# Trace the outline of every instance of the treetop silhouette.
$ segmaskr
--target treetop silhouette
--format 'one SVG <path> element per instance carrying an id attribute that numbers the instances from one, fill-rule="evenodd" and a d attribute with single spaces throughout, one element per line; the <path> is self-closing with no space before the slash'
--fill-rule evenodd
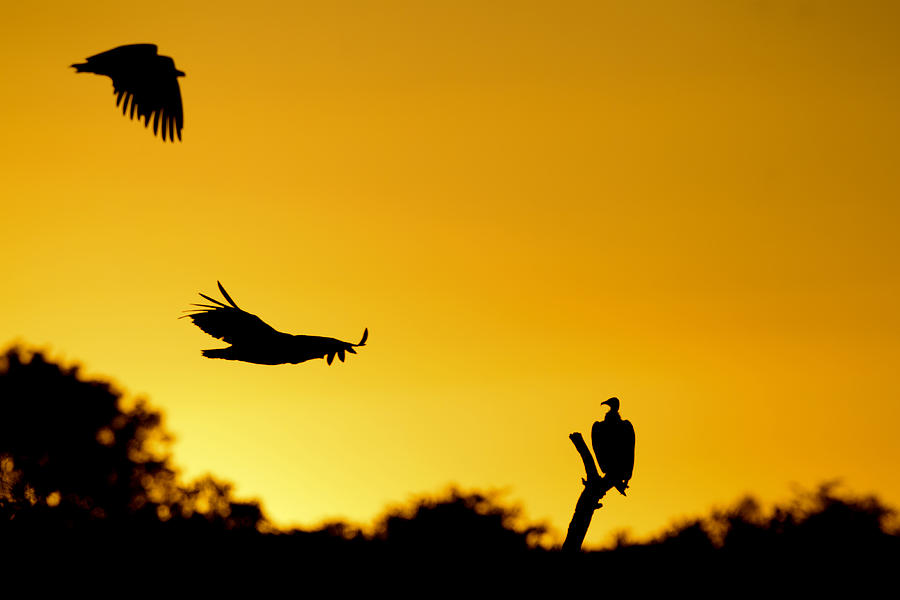
<path id="1" fill-rule="evenodd" d="M 34 533 L 62 529 L 155 530 L 164 523 L 169 527 L 254 531 L 265 523 L 258 504 L 235 502 L 231 497 L 231 485 L 206 477 L 186 485 L 179 482 L 167 449 L 171 438 L 161 426 L 161 415 L 140 399 L 127 408 L 121 394 L 105 381 L 82 379 L 78 367 L 64 367 L 47 360 L 40 352 L 30 353 L 15 347 L 0 355 L 0 531 L 21 528 Z"/>
<path id="2" fill-rule="evenodd" d="M 487 577 L 505 586 L 531 585 L 539 573 L 558 583 L 566 580 L 596 592 L 597 573 L 616 574 L 608 580 L 640 587 L 649 574 L 672 574 L 693 587 L 707 583 L 731 586 L 750 577 L 767 585 L 785 580 L 830 583 L 838 573 L 858 582 L 892 582 L 900 550 L 900 536 L 888 527 L 892 511 L 873 497 L 854 498 L 837 495 L 829 485 L 767 515 L 751 498 L 707 518 L 687 521 L 650 542 L 630 543 L 623 535 L 614 549 L 571 554 L 540 546 L 545 527 L 520 522 L 518 509 L 499 504 L 496 493 L 450 491 L 442 496 L 417 499 L 410 507 L 390 509 L 378 520 L 372 536 L 338 520 L 314 530 L 280 530 L 266 520 L 258 503 L 233 501 L 230 485 L 208 476 L 188 484 L 181 483 L 166 451 L 167 435 L 161 426 L 161 416 L 142 401 L 128 402 L 107 382 L 82 378 L 77 367 L 61 367 L 39 353 L 12 348 L 0 356 L 0 534 L 5 549 L 44 566 L 50 556 L 68 562 L 81 556 L 109 572 L 109 564 L 97 557 L 121 556 L 131 561 L 141 549 L 157 553 L 149 564 L 183 565 L 193 570 L 201 560 L 220 568 L 226 559 L 257 579 L 260 572 L 294 577 L 332 566 L 342 578 L 369 566 L 393 584 L 415 573 Z M 614 487 L 611 477 L 601 477 L 580 433 L 570 437 L 584 460 L 587 478 L 576 514 L 589 516 L 598 505 L 596 496 Z M 579 549 L 583 539 L 572 534 L 572 524 L 562 550 Z M 25 542 L 38 540 L 39 553 L 24 552 Z M 672 578 L 655 577 L 669 585 Z"/>

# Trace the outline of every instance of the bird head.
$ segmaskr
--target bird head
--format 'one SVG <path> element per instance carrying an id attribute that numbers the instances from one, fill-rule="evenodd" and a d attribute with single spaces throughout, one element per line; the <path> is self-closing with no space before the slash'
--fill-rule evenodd
<path id="1" fill-rule="evenodd" d="M 160 56 L 159 59 L 160 62 L 168 67 L 170 71 L 176 75 L 176 77 L 184 77 L 185 73 L 175 67 L 174 61 L 171 57 L 165 56 Z"/>
<path id="2" fill-rule="evenodd" d="M 610 406 L 610 412 L 616 412 L 619 410 L 620 402 L 617 397 L 613 397 L 601 403 L 602 404 Z"/>

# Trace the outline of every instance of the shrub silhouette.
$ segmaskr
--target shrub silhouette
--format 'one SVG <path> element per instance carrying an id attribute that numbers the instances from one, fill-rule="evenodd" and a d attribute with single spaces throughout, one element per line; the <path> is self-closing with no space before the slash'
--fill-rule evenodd
<path id="1" fill-rule="evenodd" d="M 64 367 L 47 360 L 41 352 L 29 352 L 13 346 L 0 359 L 0 530 L 29 532 L 71 530 L 111 530 L 122 531 L 137 528 L 161 530 L 164 523 L 169 531 L 190 525 L 193 530 L 255 530 L 265 523 L 257 504 L 232 501 L 230 485 L 208 477 L 186 485 L 180 485 L 166 449 L 171 437 L 161 427 L 161 415 L 139 399 L 127 408 L 121 394 L 105 381 L 81 379 L 78 367 Z"/>
<path id="2" fill-rule="evenodd" d="M 320 575 L 331 567 L 342 575 L 349 569 L 369 568 L 388 578 L 411 580 L 414 573 L 473 574 L 509 584 L 523 584 L 538 576 L 593 589 L 599 576 L 607 586 L 615 582 L 631 589 L 662 582 L 671 587 L 708 585 L 720 592 L 786 577 L 810 584 L 830 585 L 836 578 L 868 583 L 889 581 L 900 555 L 900 537 L 890 525 L 894 512 L 873 496 L 856 497 L 839 493 L 836 484 L 827 484 L 767 513 L 752 497 L 705 517 L 686 521 L 648 542 L 635 543 L 620 535 L 615 548 L 566 554 L 543 546 L 545 526 L 522 523 L 520 509 L 502 505 L 496 493 L 449 491 L 442 496 L 419 498 L 407 506 L 388 510 L 376 523 L 374 533 L 366 536 L 360 528 L 338 521 L 310 530 L 279 530 L 266 520 L 258 503 L 235 501 L 230 485 L 209 476 L 186 484 L 179 481 L 166 447 L 169 440 L 159 414 L 142 401 L 129 402 L 107 382 L 82 378 L 77 367 L 63 367 L 36 353 L 13 347 L 0 357 L 0 536 L 6 548 L 24 548 L 24 540 L 58 541 L 75 539 L 66 559 L 85 553 L 86 540 L 103 542 L 110 553 L 134 556 L 124 551 L 163 546 L 166 558 L 181 557 L 180 564 L 194 565 L 201 559 L 219 570 L 237 560 L 249 575 L 254 567 Z"/>
<path id="3" fill-rule="evenodd" d="M 535 547 L 546 532 L 544 525 L 526 525 L 519 528 L 520 508 L 504 506 L 498 502 L 497 493 L 463 492 L 452 486 L 443 496 L 435 498 L 422 497 L 417 500 L 409 507 L 390 510 L 376 523 L 376 536 L 390 551 L 408 553 L 421 551 L 461 556 L 484 554 L 511 554 L 522 553 Z"/>
<path id="4" fill-rule="evenodd" d="M 884 566 L 900 560 L 900 537 L 889 525 L 894 512 L 872 496 L 857 497 L 839 493 L 836 483 L 825 483 L 813 492 L 801 493 L 791 502 L 766 512 L 757 500 L 747 496 L 727 509 L 713 510 L 709 517 L 687 520 L 649 542 L 637 544 L 621 541 L 613 550 L 594 552 L 599 565 L 636 576 L 651 567 L 663 572 L 690 573 L 692 579 L 710 586 L 760 586 L 782 580 L 822 589 L 835 582 L 856 580 L 859 585 L 885 580 L 892 571 Z"/>

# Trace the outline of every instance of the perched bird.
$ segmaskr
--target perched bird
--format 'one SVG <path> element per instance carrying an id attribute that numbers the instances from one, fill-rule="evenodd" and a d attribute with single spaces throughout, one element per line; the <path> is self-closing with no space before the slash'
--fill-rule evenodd
<path id="1" fill-rule="evenodd" d="M 327 358 L 327 363 L 331 365 L 336 355 L 343 363 L 346 352 L 356 354 L 355 347 L 364 346 L 368 335 L 367 327 L 358 345 L 327 337 L 288 334 L 277 331 L 258 317 L 239 308 L 225 290 L 221 283 L 217 282 L 220 291 L 229 304 L 227 305 L 204 294 L 199 295 L 213 304 L 191 304 L 199 308 L 186 310 L 193 313 L 181 317 L 188 317 L 203 331 L 230 344 L 231 347 L 202 350 L 202 356 L 270 365 L 290 363 L 294 364 L 317 358 Z"/>
<path id="2" fill-rule="evenodd" d="M 622 419 L 619 413 L 620 402 L 618 398 L 614 397 L 601 403 L 610 407 L 603 420 L 594 422 L 591 434 L 592 444 L 598 465 L 606 477 L 612 480 L 615 487 L 623 496 L 633 472 L 634 460 L 635 437 L 634 428 L 630 422 Z"/>
<path id="3" fill-rule="evenodd" d="M 178 78 L 186 74 L 177 69 L 171 57 L 158 55 L 156 44 L 134 44 L 120 46 L 87 58 L 85 63 L 71 64 L 79 72 L 88 72 L 111 77 L 117 99 L 117 106 L 122 105 L 122 114 L 125 115 L 131 101 L 130 116 L 133 120 L 136 110 L 139 118 L 143 118 L 146 128 L 152 116 L 154 136 L 158 131 L 161 124 L 163 142 L 167 138 L 173 141 L 176 134 L 180 141 L 184 118 Z"/>

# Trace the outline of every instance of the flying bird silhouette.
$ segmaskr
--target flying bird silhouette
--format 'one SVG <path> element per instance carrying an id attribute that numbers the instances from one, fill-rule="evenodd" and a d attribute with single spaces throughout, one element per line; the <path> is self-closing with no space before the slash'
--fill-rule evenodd
<path id="1" fill-rule="evenodd" d="M 615 488 L 623 495 L 632 476 L 634 461 L 635 435 L 633 425 L 628 421 L 622 419 L 619 413 L 620 402 L 618 398 L 614 397 L 601 403 L 610 407 L 603 420 L 594 422 L 591 433 L 592 444 L 598 465 L 606 477 L 611 479 Z"/>
<path id="2" fill-rule="evenodd" d="M 87 58 L 85 63 L 71 64 L 79 72 L 89 72 L 110 77 L 113 83 L 117 106 L 122 105 L 122 114 L 125 115 L 131 101 L 130 118 L 133 120 L 136 110 L 139 118 L 143 118 L 146 128 L 152 116 L 154 136 L 162 123 L 161 139 L 174 141 L 175 134 L 181 141 L 183 122 L 183 112 L 178 77 L 184 77 L 185 73 L 177 69 L 171 57 L 158 55 L 156 44 L 133 44 L 120 46 Z"/>
<path id="3" fill-rule="evenodd" d="M 199 295 L 213 304 L 191 304 L 199 308 L 186 310 L 193 313 L 180 317 L 189 317 L 201 330 L 214 337 L 229 343 L 231 347 L 203 350 L 202 355 L 209 358 L 218 358 L 260 364 L 273 365 L 289 363 L 294 364 L 317 358 L 327 358 L 327 364 L 331 364 L 336 356 L 343 362 L 347 352 L 356 354 L 354 348 L 364 346 L 368 335 L 367 327 L 358 345 L 327 337 L 288 334 L 277 331 L 258 317 L 239 308 L 220 283 L 216 282 L 228 305 L 203 294 Z"/>

